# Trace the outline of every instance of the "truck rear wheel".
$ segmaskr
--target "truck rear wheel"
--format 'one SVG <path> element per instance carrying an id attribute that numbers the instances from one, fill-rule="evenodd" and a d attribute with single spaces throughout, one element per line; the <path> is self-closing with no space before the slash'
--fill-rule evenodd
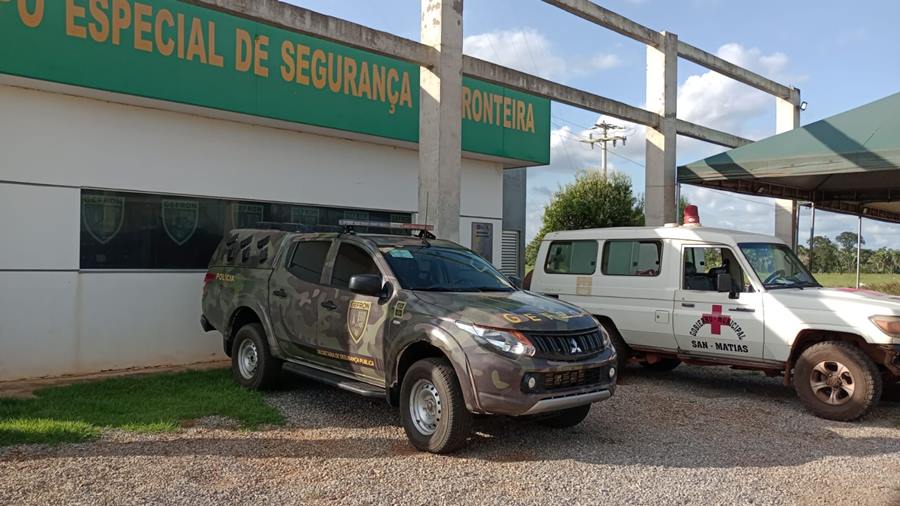
<path id="1" fill-rule="evenodd" d="M 417 450 L 440 454 L 450 453 L 465 445 L 471 430 L 472 416 L 466 407 L 461 389 L 454 370 L 450 363 L 444 359 L 428 358 L 414 363 L 408 370 L 403 379 L 400 397 L 400 408 L 402 424 L 411 443 Z"/>
<path id="2" fill-rule="evenodd" d="M 881 375 L 873 361 L 858 348 L 850 343 L 835 341 L 828 341 L 815 344 L 806 349 L 799 357 L 794 367 L 793 381 L 794 387 L 803 405 L 816 416 L 827 419 L 841 421 L 850 421 L 860 418 L 866 414 L 879 402 L 883 387 Z"/>
<path id="3" fill-rule="evenodd" d="M 575 426 L 582 422 L 586 418 L 590 411 L 592 405 L 588 404 L 587 405 L 579 406 L 562 410 L 536 420 L 540 424 L 551 428 L 558 429 L 567 428 Z"/>
<path id="4" fill-rule="evenodd" d="M 238 329 L 233 340 L 231 357 L 232 361 L 232 373 L 236 382 L 247 388 L 257 390 L 263 390 L 271 388 L 276 384 L 281 368 L 282 362 L 271 355 L 269 349 L 262 326 L 258 323 L 249 323 Z"/>

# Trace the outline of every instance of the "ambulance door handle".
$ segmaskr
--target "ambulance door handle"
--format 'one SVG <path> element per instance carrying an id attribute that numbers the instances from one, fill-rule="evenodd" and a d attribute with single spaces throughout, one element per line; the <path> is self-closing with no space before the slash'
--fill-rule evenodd
<path id="1" fill-rule="evenodd" d="M 278 289 L 272 292 L 274 296 L 281 298 L 287 298 L 288 294 L 287 293 L 284 289 Z"/>
<path id="2" fill-rule="evenodd" d="M 755 312 L 755 309 L 751 308 L 741 307 L 732 307 L 734 308 L 729 308 L 729 311 L 738 312 Z"/>
<path id="3" fill-rule="evenodd" d="M 682 307 L 689 308 L 694 308 L 696 304 L 692 303 L 682 302 L 681 305 Z"/>
<path id="4" fill-rule="evenodd" d="M 322 307 L 329 310 L 333 310 L 337 308 L 337 305 L 332 301 L 326 301 L 321 303 Z"/>

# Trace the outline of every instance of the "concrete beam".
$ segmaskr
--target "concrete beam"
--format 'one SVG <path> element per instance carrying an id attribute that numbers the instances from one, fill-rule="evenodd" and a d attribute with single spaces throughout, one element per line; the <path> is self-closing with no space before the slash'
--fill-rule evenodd
<path id="1" fill-rule="evenodd" d="M 795 89 L 764 77 L 756 73 L 738 66 L 708 52 L 679 40 L 678 49 L 678 55 L 687 60 L 719 73 L 723 75 L 780 98 L 789 99 L 795 96 L 793 92 Z M 796 105 L 799 105 L 799 93 L 796 93 Z"/>
<path id="2" fill-rule="evenodd" d="M 795 200 L 775 199 L 775 235 L 796 250 L 798 244 L 799 206 Z M 789 96 L 776 98 L 776 133 L 781 133 L 789 131 L 800 126 L 800 91 L 793 87 Z"/>
<path id="3" fill-rule="evenodd" d="M 663 39 L 660 33 L 605 8 L 586 0 L 544 0 L 545 3 L 555 6 L 577 16 L 621 34 L 649 45 L 656 46 L 660 45 Z"/>
<path id="4" fill-rule="evenodd" d="M 645 224 L 649 226 L 658 226 L 676 222 L 677 196 L 676 178 L 677 100 L 677 35 L 663 32 L 663 43 L 658 47 L 647 45 L 646 102 L 649 110 L 659 116 L 659 126 L 646 128 L 645 175 Z"/>
<path id="5" fill-rule="evenodd" d="M 382 31 L 372 29 L 364 26 L 276 0 L 182 0 L 182 1 L 261 22 L 273 26 L 317 37 L 360 49 L 407 61 L 428 68 L 433 67 L 437 64 L 438 56 L 437 51 L 432 47 Z"/>
<path id="6" fill-rule="evenodd" d="M 434 225 L 434 233 L 439 237 L 458 242 L 460 237 L 461 179 L 462 66 L 462 51 L 463 31 L 462 24 L 463 0 L 421 0 L 421 41 L 439 53 L 438 65 L 432 69 L 422 68 L 420 74 L 419 168 L 418 221 Z"/>
<path id="7" fill-rule="evenodd" d="M 699 140 L 731 148 L 739 147 L 753 142 L 754 141 L 721 131 L 689 122 L 684 120 L 678 119 L 676 122 L 676 130 L 678 134 Z"/>
<path id="8" fill-rule="evenodd" d="M 510 88 L 515 89 L 552 100 L 595 112 L 604 114 L 630 122 L 648 126 L 656 126 L 659 120 L 658 116 L 649 111 L 614 100 L 551 81 L 506 67 L 472 57 L 463 55 L 463 73 L 469 76 Z"/>

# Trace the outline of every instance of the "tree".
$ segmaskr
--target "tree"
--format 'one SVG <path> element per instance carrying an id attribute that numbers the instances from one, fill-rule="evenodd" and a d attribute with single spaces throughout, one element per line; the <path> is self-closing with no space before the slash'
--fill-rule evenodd
<path id="1" fill-rule="evenodd" d="M 858 236 L 855 232 L 845 231 L 836 236 L 836 242 L 841 246 L 840 257 L 841 260 L 839 269 L 842 274 L 845 270 L 850 271 L 855 270 L 856 256 L 856 252 Z M 861 239 L 861 244 L 865 245 L 865 240 Z"/>
<path id="2" fill-rule="evenodd" d="M 812 244 L 813 272 L 835 272 L 840 270 L 841 262 L 838 249 L 834 242 L 826 236 L 815 236 Z"/>
<path id="3" fill-rule="evenodd" d="M 579 229 L 642 225 L 644 221 L 642 204 L 633 195 L 630 179 L 624 174 L 614 173 L 605 179 L 601 173 L 594 171 L 581 171 L 576 177 L 575 181 L 559 189 L 553 196 L 545 208 L 541 229 L 526 248 L 526 262 L 529 266 L 534 264 L 543 237 L 548 233 L 561 230 L 575 230 Z"/>

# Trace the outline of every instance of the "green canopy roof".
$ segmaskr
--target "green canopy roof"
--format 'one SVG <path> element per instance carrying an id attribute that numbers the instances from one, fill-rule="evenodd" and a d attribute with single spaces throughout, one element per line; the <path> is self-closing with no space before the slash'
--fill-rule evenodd
<path id="1" fill-rule="evenodd" d="M 678 168 L 678 182 L 756 195 L 816 202 L 817 208 L 839 212 L 862 215 L 888 221 L 900 222 L 900 92 L 874 102 L 808 125 L 712 156 Z"/>

